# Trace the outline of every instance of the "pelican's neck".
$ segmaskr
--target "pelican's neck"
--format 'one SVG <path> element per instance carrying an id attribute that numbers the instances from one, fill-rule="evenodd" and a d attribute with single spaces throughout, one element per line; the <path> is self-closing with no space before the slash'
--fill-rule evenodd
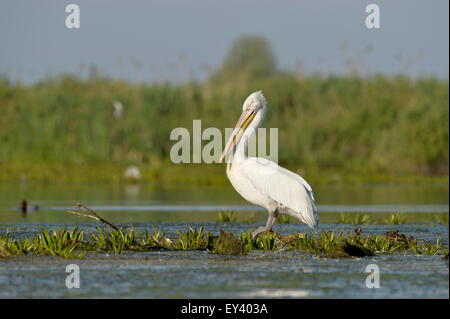
<path id="1" fill-rule="evenodd" d="M 235 147 L 235 150 L 232 161 L 228 164 L 239 162 L 245 160 L 247 157 L 248 149 L 248 145 L 251 139 L 255 134 L 257 130 L 260 126 L 264 118 L 265 114 L 265 109 L 261 108 L 257 113 L 254 118 L 252 122 L 247 127 L 238 143 Z"/>

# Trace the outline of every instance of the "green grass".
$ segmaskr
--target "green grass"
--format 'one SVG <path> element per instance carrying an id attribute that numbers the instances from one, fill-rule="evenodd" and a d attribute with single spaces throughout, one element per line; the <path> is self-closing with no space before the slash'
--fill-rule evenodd
<path id="1" fill-rule="evenodd" d="M 217 214 L 218 214 L 218 222 L 225 223 L 227 223 L 236 222 L 237 218 L 236 212 L 231 210 L 224 210 L 226 211 L 219 210 Z"/>
<path id="2" fill-rule="evenodd" d="M 361 215 L 363 214 L 358 213 L 354 214 L 346 213 L 341 213 L 340 216 L 338 223 L 347 224 L 359 225 L 364 224 L 368 224 L 372 223 L 371 220 L 371 216 L 367 214 Z"/>
<path id="3" fill-rule="evenodd" d="M 33 240 L 29 238 L 22 240 L 11 240 L 8 231 L 2 236 L 0 236 L 0 257 L 5 257 L 17 255 L 25 255 L 30 253 L 34 255 L 46 255 L 59 256 L 65 258 L 75 259 L 84 257 L 88 248 L 83 240 L 83 232 L 76 227 L 71 230 L 63 229 L 54 230 L 50 232 L 46 230 L 41 230 Z"/>
<path id="4" fill-rule="evenodd" d="M 394 224 L 392 225 L 404 224 L 407 222 L 407 218 L 406 214 L 402 213 L 395 213 L 397 214 L 392 214 L 390 217 L 385 219 L 384 222 L 386 224 Z"/>
<path id="5" fill-rule="evenodd" d="M 282 224 L 288 224 L 292 222 L 291 217 L 286 215 L 279 214 L 276 220 L 277 223 Z"/>
<path id="6" fill-rule="evenodd" d="M 263 236 L 259 236 L 259 242 L 257 242 L 259 246 L 260 249 L 265 250 L 274 250 L 277 238 L 277 232 L 269 233 L 271 232 L 266 232 Z"/>
<path id="7" fill-rule="evenodd" d="M 442 214 L 438 215 L 434 215 L 435 221 L 438 224 L 449 226 L 449 214 Z"/>
<path id="8" fill-rule="evenodd" d="M 445 225 L 448 226 L 449 217 L 448 213 L 435 214 L 429 213 L 394 213 L 390 214 L 384 213 L 383 214 L 377 213 L 364 214 L 358 213 L 341 213 L 337 219 L 334 214 L 330 214 L 332 218 L 327 217 L 326 222 L 331 223 L 359 225 L 368 224 L 380 224 L 397 225 L 409 223 L 421 223 L 423 222 L 431 224 Z"/>
<path id="9" fill-rule="evenodd" d="M 436 255 L 440 253 L 441 251 L 444 255 L 448 255 L 448 247 L 444 248 L 441 241 L 438 237 L 435 244 L 428 242 L 421 243 L 413 246 L 411 248 L 416 254 L 425 255 Z"/>
<path id="10" fill-rule="evenodd" d="M 176 242 L 172 247 L 173 249 L 178 250 L 201 250 L 206 249 L 206 242 L 204 236 L 204 231 L 202 227 L 199 231 L 190 227 L 187 232 L 178 231 L 179 237 Z"/>
<path id="11" fill-rule="evenodd" d="M 128 165 L 138 165 L 144 181 L 224 183 L 223 165 L 200 164 L 197 169 L 188 164 L 174 165 L 169 158 L 171 146 L 176 142 L 169 140 L 171 129 L 185 126 L 192 134 L 192 119 L 202 119 L 202 128 L 216 127 L 223 131 L 227 127 L 233 127 L 239 115 L 243 101 L 253 90 L 262 89 L 268 101 L 268 110 L 263 126 L 279 128 L 278 163 L 295 171 L 302 167 L 310 180 L 343 181 L 378 181 L 430 179 L 448 179 L 449 163 L 448 81 L 429 78 L 413 80 L 403 76 L 387 77 L 381 75 L 368 78 L 331 76 L 327 77 L 314 76 L 306 77 L 278 72 L 272 72 L 264 76 L 247 78 L 242 82 L 238 77 L 221 81 L 207 80 L 203 83 L 191 83 L 175 86 L 157 84 L 149 85 L 134 85 L 121 81 L 94 76 L 85 81 L 71 75 L 44 80 L 34 85 L 26 87 L 0 79 L 0 138 L 2 149 L 0 153 L 0 181 L 18 181 L 22 179 L 52 182 L 84 182 L 88 181 L 117 182 L 126 181 L 122 174 Z M 112 103 L 117 100 L 125 106 L 123 118 L 114 118 Z"/>
<path id="12" fill-rule="evenodd" d="M 352 213 L 346 212 L 338 214 L 323 212 L 320 215 L 320 223 L 323 224 L 331 223 L 355 225 L 373 224 L 386 225 L 394 225 L 399 222 L 408 223 L 413 223 L 435 225 L 449 225 L 447 224 L 449 213 L 433 213 L 429 212 L 421 213 L 384 213 L 380 212 L 376 213 Z"/>
<path id="13" fill-rule="evenodd" d="M 203 227 L 198 230 L 189 227 L 187 231 L 179 231 L 176 238 L 167 238 L 162 231 L 156 229 L 139 232 L 132 229 L 106 230 L 99 227 L 95 232 L 85 233 L 76 226 L 72 229 L 62 228 L 50 231 L 42 229 L 34 238 L 18 239 L 11 239 L 8 229 L 0 237 L 0 257 L 8 257 L 26 255 L 48 255 L 71 259 L 84 258 L 87 253 L 108 252 L 119 254 L 125 251 L 180 250 L 178 251 L 205 250 L 221 254 L 244 255 L 251 250 L 299 250 L 331 258 L 339 258 L 355 256 L 361 257 L 379 254 L 407 251 L 415 254 L 432 255 L 448 255 L 448 246 L 443 246 L 442 239 L 438 239 L 435 243 L 423 241 L 419 241 L 412 237 L 408 237 L 396 231 L 388 232 L 384 235 L 361 234 L 360 232 L 347 234 L 340 232 L 324 231 L 318 234 L 303 234 L 281 235 L 275 232 L 266 232 L 253 238 L 249 232 L 235 236 L 231 233 L 221 231 L 219 237 L 209 233 L 205 235 Z"/>
<path id="14" fill-rule="evenodd" d="M 246 213 L 244 218 L 243 218 L 242 222 L 249 223 L 254 223 L 256 220 L 255 213 L 253 212 L 249 214 L 247 213 Z"/>
<path id="15" fill-rule="evenodd" d="M 349 75 L 312 76 L 279 70 L 269 42 L 262 37 L 246 36 L 233 42 L 220 68 L 201 83 L 193 81 L 178 85 L 162 84 L 134 84 L 101 76 L 94 65 L 87 79 L 67 74 L 46 78 L 28 87 L 0 76 L 0 181 L 29 181 L 82 183 L 95 181 L 113 183 L 128 182 L 122 173 L 129 164 L 138 166 L 142 174 L 141 181 L 157 183 L 220 184 L 227 182 L 223 172 L 223 165 L 189 164 L 174 165 L 170 160 L 170 150 L 176 141 L 169 140 L 172 129 L 179 127 L 187 128 L 192 133 L 192 120 L 202 119 L 202 128 L 215 127 L 222 130 L 233 127 L 241 111 L 243 101 L 253 91 L 262 90 L 268 101 L 268 107 L 263 126 L 267 128 L 278 128 L 278 159 L 280 164 L 294 171 L 303 170 L 309 181 L 344 182 L 382 182 L 448 181 L 449 167 L 449 80 L 430 77 L 413 79 L 400 74 L 393 76 L 378 75 L 363 77 L 357 74 Z M 120 118 L 113 115 L 113 104 L 117 101 L 123 105 L 123 114 Z M 201 141 L 203 146 L 210 141 Z"/>

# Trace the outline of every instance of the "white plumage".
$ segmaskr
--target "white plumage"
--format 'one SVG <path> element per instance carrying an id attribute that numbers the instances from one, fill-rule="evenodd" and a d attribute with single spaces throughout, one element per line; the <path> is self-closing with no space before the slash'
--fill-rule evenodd
<path id="1" fill-rule="evenodd" d="M 290 215 L 299 219 L 311 227 L 317 226 L 318 218 L 311 187 L 303 178 L 278 165 L 263 158 L 248 158 L 243 164 L 244 171 L 246 176 L 255 188 L 257 190 L 279 204 L 280 212 Z M 267 168 L 268 162 L 272 163 L 268 170 Z"/>
<path id="2" fill-rule="evenodd" d="M 258 91 L 251 94 L 244 103 L 243 112 L 225 148 L 221 158 L 222 161 L 230 151 L 234 151 L 227 165 L 227 175 L 236 191 L 251 203 L 266 208 L 269 214 L 267 225 L 255 231 L 254 235 L 271 229 L 279 213 L 295 217 L 313 228 L 317 226 L 319 219 L 311 186 L 300 176 L 264 158 L 247 157 L 247 148 L 248 142 L 264 118 L 266 107 L 266 102 L 262 92 Z"/>

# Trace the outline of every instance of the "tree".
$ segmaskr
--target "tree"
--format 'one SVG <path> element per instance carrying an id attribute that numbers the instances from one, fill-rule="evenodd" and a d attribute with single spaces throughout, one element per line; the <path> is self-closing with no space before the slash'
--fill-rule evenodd
<path id="1" fill-rule="evenodd" d="M 270 76 L 276 73 L 276 61 L 269 42 L 263 36 L 256 36 L 251 35 L 238 38 L 232 45 L 230 50 L 227 55 L 222 66 L 221 73 L 228 76 L 236 76 L 237 74 L 244 75 L 251 78 L 264 77 Z"/>

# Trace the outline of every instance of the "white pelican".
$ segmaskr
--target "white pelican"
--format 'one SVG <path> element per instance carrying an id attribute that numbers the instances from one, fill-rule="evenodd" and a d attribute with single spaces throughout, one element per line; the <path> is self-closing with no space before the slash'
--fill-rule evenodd
<path id="1" fill-rule="evenodd" d="M 248 142 L 262 122 L 266 111 L 266 101 L 261 91 L 250 94 L 243 104 L 243 111 L 221 155 L 220 162 L 232 151 L 232 159 L 228 161 L 226 172 L 231 183 L 238 193 L 247 200 L 256 205 L 268 209 L 268 219 L 265 227 L 261 227 L 252 232 L 253 236 L 266 231 L 270 231 L 279 213 L 295 217 L 314 229 L 318 224 L 319 220 L 312 190 L 309 184 L 300 176 L 266 159 L 247 156 Z"/>

